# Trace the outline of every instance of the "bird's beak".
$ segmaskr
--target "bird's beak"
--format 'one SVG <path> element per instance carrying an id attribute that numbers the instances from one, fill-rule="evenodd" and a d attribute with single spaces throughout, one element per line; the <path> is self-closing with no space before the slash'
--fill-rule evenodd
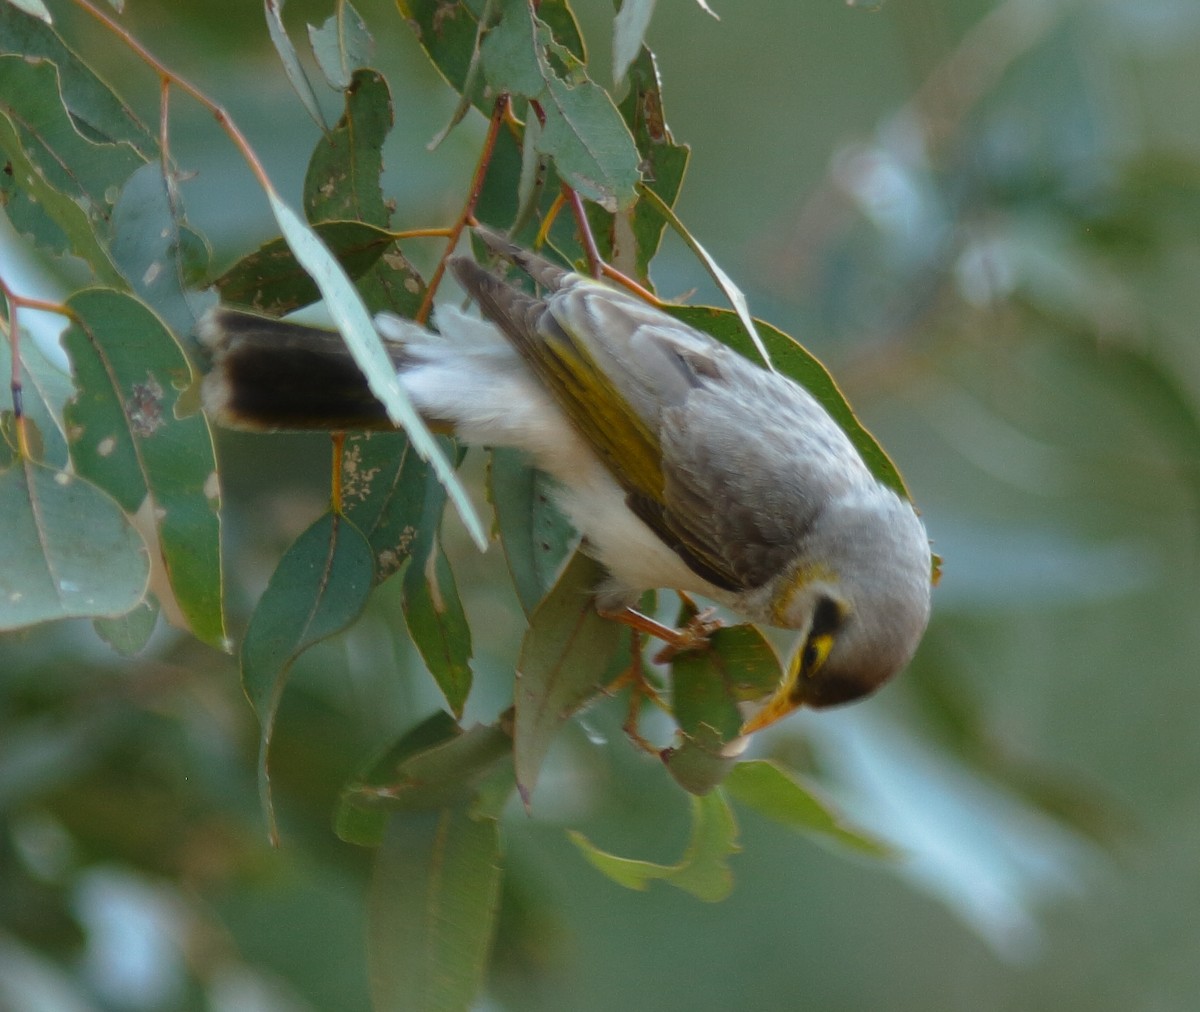
<path id="1" fill-rule="evenodd" d="M 744 736 L 763 729 L 795 711 L 803 703 L 803 695 L 800 687 L 803 670 L 803 650 L 797 650 L 789 664 L 785 677 L 774 693 L 760 711 L 743 724 L 740 734 Z"/>
<path id="2" fill-rule="evenodd" d="M 758 713 L 743 724 L 739 734 L 744 736 L 763 729 L 795 711 L 803 702 L 794 695 L 794 683 L 790 682 L 781 686 Z"/>

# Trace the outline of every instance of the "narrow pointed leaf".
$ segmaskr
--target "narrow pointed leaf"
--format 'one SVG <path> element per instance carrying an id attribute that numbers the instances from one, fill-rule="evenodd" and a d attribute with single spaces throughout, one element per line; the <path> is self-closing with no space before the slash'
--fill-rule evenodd
<path id="1" fill-rule="evenodd" d="M 553 501 L 554 480 L 531 465 L 527 457 L 518 451 L 505 448 L 492 450 L 488 474 L 488 495 L 495 511 L 497 528 L 518 598 L 526 614 L 530 615 L 552 586 L 577 538 L 575 530 Z"/>
<path id="2" fill-rule="evenodd" d="M 543 761 L 560 726 L 604 685 L 605 676 L 612 673 L 613 659 L 627 634 L 617 623 L 601 617 L 594 608 L 592 593 L 604 574 L 600 565 L 578 551 L 563 571 L 551 593 L 544 598 L 533 613 L 519 656 L 515 690 L 514 760 L 519 790 L 525 803 L 529 803 Z"/>
<path id="3" fill-rule="evenodd" d="M 273 842 L 277 840 L 270 784 L 268 754 L 277 712 L 293 661 L 307 648 L 347 627 L 361 612 L 372 584 L 373 560 L 369 545 L 354 525 L 338 514 L 327 513 L 310 526 L 291 546 L 278 565 L 251 618 L 241 649 L 242 684 L 260 722 L 259 787 Z"/>
<path id="4" fill-rule="evenodd" d="M 860 831 L 847 827 L 829 804 L 775 764 L 766 760 L 750 760 L 738 764 L 725 780 L 725 790 L 730 797 L 779 823 L 825 842 L 833 843 L 875 857 L 887 857 L 893 852 L 885 843 Z"/>
<path id="5" fill-rule="evenodd" d="M 157 601 L 151 594 L 126 614 L 112 618 L 98 618 L 93 621 L 93 626 L 99 636 L 122 656 L 133 657 L 146 646 L 156 627 L 159 608 Z"/>
<path id="6" fill-rule="evenodd" d="M 376 859 L 369 901 L 368 953 L 374 1008 L 397 1012 L 468 1012 L 481 988 L 496 921 L 501 879 L 499 829 L 494 819 L 472 819 L 462 806 L 426 815 L 394 815 Z"/>
<path id="7" fill-rule="evenodd" d="M 407 432 L 417 452 L 430 462 L 469 533 L 481 551 L 486 549 L 487 538 L 482 525 L 460 481 L 423 421 L 416 412 L 396 375 L 390 359 L 363 303 L 346 273 L 317 236 L 274 191 L 268 191 L 268 198 L 275 217 L 296 258 L 317 284 L 328 309 L 367 380 L 373 394 L 383 403 L 392 419 Z"/>
<path id="8" fill-rule="evenodd" d="M 749 338 L 761 362 L 769 368 L 774 368 L 767 347 L 759 333 L 757 322 L 752 316 L 744 294 L 684 225 L 664 199 L 649 186 L 643 184 L 639 187 L 641 193 L 669 223 L 696 255 L 732 306 L 742 327 Z"/>
<path id="9" fill-rule="evenodd" d="M 687 849 L 676 865 L 663 865 L 617 856 L 597 848 L 580 832 L 570 831 L 569 836 L 591 864 L 611 879 L 630 889 L 645 890 L 653 880 L 662 880 L 705 901 L 716 902 L 726 898 L 732 889 L 733 881 L 727 858 L 740 850 L 737 841 L 737 827 L 727 803 L 719 791 L 692 799 L 693 830 Z"/>
<path id="10" fill-rule="evenodd" d="M 20 10 L 43 21 L 48 25 L 52 23 L 51 15 L 40 0 L 7 0 L 7 2 L 12 4 Z"/>
<path id="11" fill-rule="evenodd" d="M 622 81 L 630 66 L 642 48 L 645 35 L 654 11 L 655 0 L 622 0 L 620 8 L 613 21 L 613 50 L 612 54 L 614 83 Z"/>
<path id="12" fill-rule="evenodd" d="M 196 380 L 178 342 L 153 313 L 134 297 L 107 289 L 90 289 L 72 295 L 67 304 L 75 319 L 62 338 L 72 363 L 78 394 L 66 407 L 71 457 L 77 471 L 113 495 L 130 515 L 147 506 L 157 530 L 160 550 L 170 585 L 188 627 L 203 641 L 218 647 L 224 640 L 220 549 L 219 490 L 211 431 L 201 413 L 182 415 L 184 395 Z"/>
<path id="13" fill-rule="evenodd" d="M 150 570 L 146 546 L 116 502 L 108 495 L 81 477 L 19 458 L 8 470 L 0 473 L 0 585 L 0 631 L 10 631 L 53 619 L 121 615 L 137 605 L 145 593 Z"/>
<path id="14" fill-rule="evenodd" d="M 461 717 L 473 680 L 470 659 L 472 655 L 471 632 L 459 595 L 453 572 L 438 539 L 435 535 L 424 547 L 424 552 L 415 554 L 404 578 L 404 615 L 413 641 L 456 717 Z"/>
<path id="15" fill-rule="evenodd" d="M 282 15 L 284 0 L 264 0 L 264 11 L 270 37 L 283 65 L 286 76 L 307 112 L 321 130 L 326 133 L 328 128 L 311 84 L 282 21 Z"/>
<path id="16" fill-rule="evenodd" d="M 374 42 L 362 18 L 347 0 L 338 5 L 336 14 L 327 19 L 320 28 L 308 26 L 309 37 L 317 62 L 330 86 L 338 90 L 343 90 L 350 86 L 352 75 L 356 69 L 364 66 L 370 61 Z"/>

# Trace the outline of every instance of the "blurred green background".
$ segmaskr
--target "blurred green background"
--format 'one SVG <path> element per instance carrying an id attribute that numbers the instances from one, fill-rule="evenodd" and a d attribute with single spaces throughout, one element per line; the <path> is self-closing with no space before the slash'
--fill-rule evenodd
<path id="1" fill-rule="evenodd" d="M 532 809 L 505 819 L 507 881 L 484 1009 L 1188 1010 L 1200 1007 L 1200 637 L 1197 541 L 1200 493 L 1200 6 L 1192 0 L 891 0 L 880 7 L 826 0 L 716 1 L 719 23 L 688 0 L 662 0 L 651 28 L 673 134 L 694 150 L 678 213 L 768 320 L 799 338 L 828 363 L 852 403 L 904 472 L 946 566 L 930 630 L 910 672 L 863 706 L 791 719 L 754 746 L 809 774 L 849 817 L 898 846 L 897 860 L 874 864 L 826 850 L 746 812 L 732 898 L 710 906 L 663 886 L 629 893 L 588 867 L 562 831 L 575 826 L 604 848 L 657 861 L 675 861 L 688 836 L 687 801 L 662 770 L 624 742 L 621 703 L 598 705 L 563 733 Z M 364 926 L 370 855 L 336 840 L 329 819 L 341 783 L 380 747 L 439 704 L 403 635 L 395 589 L 384 585 L 357 628 L 303 658 L 280 713 L 273 759 L 285 846 L 269 850 L 254 787 L 255 726 L 231 661 L 163 628 L 139 659 L 118 659 L 83 622 L 0 639 L 0 1009 L 362 1009 L 367 1002 Z M 136 1 L 123 19 L 151 49 L 230 108 L 288 198 L 296 200 L 317 132 L 286 86 L 256 4 L 235 0 L 196 5 Z M 282 551 L 327 499 L 327 440 L 222 435 L 229 612 L 236 633 Z M 433 154 L 424 149 L 455 105 L 389 3 L 362 1 L 397 108 L 385 182 L 400 227 L 446 224 L 459 207 L 482 130 L 474 114 Z M 262 193 L 208 118 L 177 96 L 171 138 L 191 216 L 225 265 L 274 233 Z M 490 718 L 508 703 L 521 625 L 498 551 L 478 560 L 453 521 L 446 533 L 476 637 L 476 687 L 467 718 Z M 57 4 L 64 34 L 153 123 L 157 82 L 84 18 Z M 665 297 L 717 298 L 683 244 L 669 240 L 653 272 Z M 597 79 L 607 84 L 611 4 L 577 0 Z M 321 3 L 292 1 L 285 12 L 294 36 L 329 13 Z"/>

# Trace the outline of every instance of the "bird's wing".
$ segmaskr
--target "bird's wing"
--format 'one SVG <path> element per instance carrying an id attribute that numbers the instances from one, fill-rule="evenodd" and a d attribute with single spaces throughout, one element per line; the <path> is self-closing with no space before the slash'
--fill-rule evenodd
<path id="1" fill-rule="evenodd" d="M 807 495 L 795 475 L 780 475 L 779 459 L 793 459 L 802 434 L 782 424 L 764 425 L 764 417 L 778 416 L 776 401 L 796 394 L 812 400 L 791 383 L 757 368 L 712 339 L 627 294 L 578 275 L 565 275 L 556 291 L 539 300 L 516 289 L 468 260 L 454 261 L 455 272 L 488 318 L 498 324 L 627 493 L 627 504 L 695 573 L 722 589 L 741 590 L 759 586 L 781 571 L 796 555 L 798 541 L 817 510 L 817 498 Z"/>

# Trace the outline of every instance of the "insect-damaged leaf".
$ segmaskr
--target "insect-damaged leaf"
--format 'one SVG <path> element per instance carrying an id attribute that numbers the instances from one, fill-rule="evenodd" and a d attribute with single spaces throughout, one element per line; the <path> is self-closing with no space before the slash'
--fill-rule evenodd
<path id="1" fill-rule="evenodd" d="M 66 302 L 74 320 L 62 339 L 72 364 L 78 394 L 65 408 L 71 458 L 77 472 L 107 491 L 131 515 L 145 508 L 157 532 L 160 552 L 181 614 L 196 637 L 219 647 L 224 639 L 216 466 L 211 432 L 202 414 L 182 415 L 181 398 L 195 381 L 189 364 L 174 336 L 148 308 L 133 296 L 107 289 L 89 289 L 75 294 Z"/>

